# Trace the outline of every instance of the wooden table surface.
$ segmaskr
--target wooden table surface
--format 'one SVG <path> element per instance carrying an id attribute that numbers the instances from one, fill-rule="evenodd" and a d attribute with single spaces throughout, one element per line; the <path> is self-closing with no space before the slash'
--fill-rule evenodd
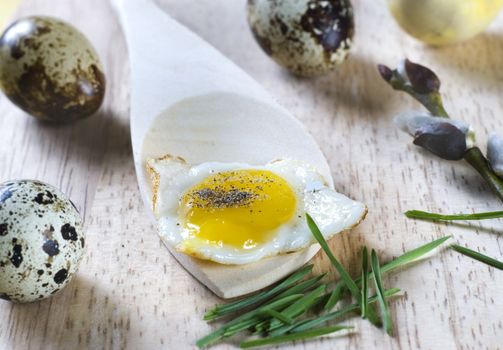
<path id="1" fill-rule="evenodd" d="M 288 109 L 303 122 L 318 141 L 330 164 L 338 190 L 368 204 L 369 216 L 356 230 L 336 236 L 330 244 L 337 257 L 354 273 L 358 273 L 359 249 L 364 244 L 376 249 L 382 258 L 389 259 L 432 239 L 451 234 L 455 241 L 496 257 L 503 257 L 503 226 L 501 220 L 443 225 L 407 220 L 402 213 L 408 209 L 440 210 L 444 212 L 463 212 L 501 209 L 501 204 L 489 191 L 470 167 L 463 163 L 441 161 L 411 145 L 411 139 L 393 128 L 392 116 L 400 111 L 420 107 L 407 96 L 393 92 L 378 76 L 375 66 L 380 62 L 393 66 L 405 56 L 433 67 L 442 79 L 446 106 L 452 115 L 473 124 L 483 148 L 489 131 L 503 131 L 503 15 L 483 34 L 463 44 L 440 49 L 428 48 L 405 35 L 397 26 L 386 9 L 384 1 L 355 1 L 356 43 L 351 58 L 334 73 L 316 80 L 297 79 L 284 72 L 261 51 L 250 34 L 245 17 L 245 0 L 194 1 L 164 0 L 161 5 L 172 15 L 211 43 L 260 82 Z M 25 0 L 15 15 L 46 14 L 60 17 L 74 24 L 85 33 L 95 45 L 106 68 L 108 87 L 105 103 L 100 113 L 84 121 L 64 126 L 45 125 L 24 114 L 0 95 L 0 181 L 19 178 L 36 178 L 58 186 L 76 202 L 85 217 L 87 250 L 77 276 L 65 290 L 48 300 L 24 305 L 0 301 L 0 349 L 190 349 L 198 338 L 213 329 L 200 319 L 204 311 L 219 300 L 189 275 L 168 253 L 148 221 L 138 192 L 133 165 L 129 135 L 129 69 L 123 36 L 108 2 L 100 0 Z M 291 349 L 503 349 L 503 273 L 448 250 L 442 250 L 429 260 L 384 278 L 386 287 L 401 287 L 406 294 L 390 304 L 397 334 L 392 338 L 356 317 L 345 321 L 358 329 L 354 335 L 293 344 Z M 324 256 L 319 254 L 315 257 L 316 270 L 335 273 Z M 214 349 L 235 348 L 231 341 Z"/>

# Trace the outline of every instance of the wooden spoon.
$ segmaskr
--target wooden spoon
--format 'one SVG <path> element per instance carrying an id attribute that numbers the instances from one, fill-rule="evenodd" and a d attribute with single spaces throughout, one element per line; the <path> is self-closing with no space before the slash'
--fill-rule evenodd
<path id="1" fill-rule="evenodd" d="M 334 186 L 327 162 L 316 143 L 297 119 L 279 105 L 258 83 L 207 43 L 167 15 L 150 0 L 113 0 L 121 21 L 127 39 L 131 68 L 131 132 L 134 160 L 140 190 L 150 216 L 155 220 L 152 211 L 152 190 L 149 177 L 145 169 L 146 159 L 169 154 L 182 157 L 192 164 L 213 161 L 263 164 L 275 159 L 291 158 L 309 163 L 317 168 L 329 185 Z M 178 252 L 166 244 L 171 253 L 190 273 L 220 297 L 229 298 L 246 294 L 268 286 L 300 267 L 312 258 L 320 248 L 317 244 L 298 252 L 269 258 L 248 265 L 222 265 L 193 258 Z"/>

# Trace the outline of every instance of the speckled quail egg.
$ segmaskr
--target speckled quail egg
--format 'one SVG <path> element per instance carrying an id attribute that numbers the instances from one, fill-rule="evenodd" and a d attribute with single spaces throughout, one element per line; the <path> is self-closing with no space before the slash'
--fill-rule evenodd
<path id="1" fill-rule="evenodd" d="M 102 103 L 105 91 L 105 80 L 102 66 L 96 52 L 85 36 L 72 26 L 55 18 L 34 16 L 20 19 L 8 27 L 0 38 L 0 86 L 7 97 L 20 108 L 35 117 L 43 120 L 57 122 L 67 122 L 87 117 L 97 111 Z"/>
<path id="2" fill-rule="evenodd" d="M 82 257 L 85 244 L 81 218 L 74 204 L 61 192 L 52 186 L 41 182 L 30 180 L 19 180 L 0 184 L 0 298 L 16 302 L 30 302 L 48 297 L 62 289 L 72 278 Z"/>
<path id="3" fill-rule="evenodd" d="M 328 72 L 345 60 L 351 48 L 354 29 L 353 10 L 350 0 L 248 0 L 248 21 L 254 36 L 263 50 L 279 64 L 295 74 L 303 76 L 314 76 Z"/>

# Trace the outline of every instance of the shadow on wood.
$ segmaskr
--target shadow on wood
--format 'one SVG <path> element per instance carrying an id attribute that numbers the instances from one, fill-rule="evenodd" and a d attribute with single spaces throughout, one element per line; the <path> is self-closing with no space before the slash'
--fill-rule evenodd
<path id="1" fill-rule="evenodd" d="M 388 118 L 394 106 L 398 104 L 397 99 L 392 98 L 394 94 L 393 90 L 387 86 L 380 76 L 377 69 L 377 64 L 382 62 L 375 61 L 363 56 L 357 52 L 353 52 L 348 59 L 333 71 L 314 79 L 302 78 L 294 76 L 282 69 L 284 80 L 289 81 L 300 89 L 304 90 L 306 96 L 314 99 L 327 110 L 333 111 L 332 118 L 345 118 L 344 109 L 358 110 L 361 117 L 369 117 L 373 118 L 384 117 Z"/>
<path id="2" fill-rule="evenodd" d="M 9 156 L 13 158 L 3 170 L 2 178 L 8 179 L 17 178 L 31 178 L 45 181 L 59 188 L 69 196 L 74 201 L 85 218 L 94 197 L 97 180 L 92 176 L 101 172 L 105 153 L 114 156 L 125 155 L 131 158 L 131 151 L 128 120 L 117 115 L 111 111 L 103 110 L 91 117 L 74 123 L 61 125 L 44 123 L 25 115 L 15 115 L 14 127 L 21 131 L 12 137 L 23 139 L 22 145 L 24 157 L 20 159 L 15 157 L 12 148 Z M 19 144 L 19 140 L 10 140 Z"/>
<path id="3" fill-rule="evenodd" d="M 99 287 L 97 283 L 77 276 L 65 289 L 51 298 L 30 304 L 12 304 L 9 311 L 11 339 L 17 341 L 8 345 L 8 349 L 87 349 L 110 348 L 125 348 L 127 344 L 127 335 L 133 334 L 135 325 L 131 321 L 131 312 L 119 301 L 119 295 L 114 295 Z"/>

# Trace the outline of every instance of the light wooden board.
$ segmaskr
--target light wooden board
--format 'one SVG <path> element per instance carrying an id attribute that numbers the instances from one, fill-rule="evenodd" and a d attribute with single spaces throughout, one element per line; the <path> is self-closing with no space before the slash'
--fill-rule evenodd
<path id="1" fill-rule="evenodd" d="M 164 0 L 164 8 L 215 46 L 259 81 L 305 124 L 319 142 L 331 165 L 337 189 L 369 205 L 369 216 L 357 230 L 336 237 L 330 243 L 336 255 L 353 273 L 357 273 L 359 250 L 362 244 L 377 249 L 382 257 L 388 259 L 434 238 L 449 234 L 457 241 L 496 257 L 503 257 L 503 226 L 500 220 L 473 224 L 441 225 L 406 220 L 401 213 L 408 209 L 441 210 L 445 212 L 500 209 L 501 205 L 466 164 L 441 161 L 412 146 L 408 137 L 397 132 L 391 125 L 391 116 L 401 110 L 420 107 L 408 98 L 391 91 L 378 77 L 374 66 L 380 62 L 395 65 L 403 55 L 431 66 L 440 74 L 450 113 L 473 124 L 482 146 L 490 131 L 503 132 L 503 16 L 486 33 L 461 45 L 440 49 L 426 48 L 401 32 L 388 13 L 382 1 L 355 2 L 356 26 L 356 46 L 351 59 L 332 75 L 314 80 L 295 79 L 281 70 L 260 51 L 247 28 L 244 1 L 228 0 L 198 1 Z M 124 39 L 107 1 L 25 0 L 17 14 L 50 14 L 66 19 L 85 32 L 99 51 L 107 71 L 108 87 L 105 106 L 95 117 L 73 125 L 59 127 L 43 125 L 24 115 L 4 97 L 0 97 L 0 181 L 15 178 L 37 178 L 54 184 L 69 194 L 86 216 L 87 252 L 77 277 L 64 291 L 49 300 L 27 305 L 16 305 L 0 301 L 0 349 L 191 349 L 196 339 L 213 329 L 200 320 L 203 312 L 219 300 L 180 267 L 163 246 L 146 217 L 137 189 L 130 148 L 128 124 L 128 67 Z M 444 251 L 425 262 L 385 278 L 386 287 L 401 287 L 407 294 L 392 303 L 392 315 L 396 324 L 396 336 L 392 338 L 356 318 L 345 322 L 358 327 L 355 335 L 295 344 L 294 349 L 388 349 L 503 349 L 503 273 L 449 251 Z M 323 255 L 319 254 L 315 259 L 317 270 L 334 272 Z M 233 344 L 223 344 L 215 349 L 233 348 Z"/>

